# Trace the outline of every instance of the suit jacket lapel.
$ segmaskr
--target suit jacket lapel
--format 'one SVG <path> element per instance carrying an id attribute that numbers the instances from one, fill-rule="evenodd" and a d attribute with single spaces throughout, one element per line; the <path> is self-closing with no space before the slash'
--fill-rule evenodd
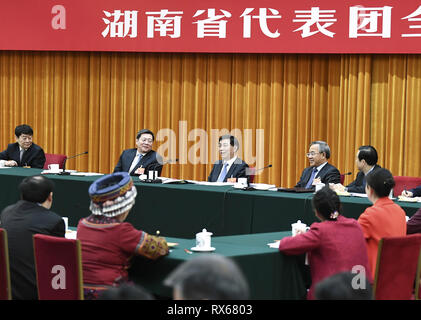
<path id="1" fill-rule="evenodd" d="M 128 158 L 128 166 L 127 171 L 130 170 L 131 165 L 136 155 L 136 149 L 131 149 L 130 152 L 130 154 Z M 136 167 L 137 167 L 136 165 L 135 168 L 132 170 L 133 171 L 128 173 L 130 174 L 137 169 Z"/>
<path id="2" fill-rule="evenodd" d="M 216 182 L 219 176 L 222 169 L 222 163 L 219 159 L 217 163 L 215 163 L 215 167 L 213 175 L 214 175 L 212 180 Z"/>
<path id="3" fill-rule="evenodd" d="M 231 178 L 232 175 L 233 177 L 236 168 L 236 164 L 234 163 L 233 163 L 230 168 L 228 172 L 227 173 L 226 177 L 225 177 L 226 179 Z"/>

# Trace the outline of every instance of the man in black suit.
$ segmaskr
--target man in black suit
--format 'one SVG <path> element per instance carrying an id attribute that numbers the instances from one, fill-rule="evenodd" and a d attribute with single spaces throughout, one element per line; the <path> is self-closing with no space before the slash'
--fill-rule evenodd
<path id="1" fill-rule="evenodd" d="M 341 184 L 337 184 L 329 186 L 334 190 L 339 191 L 347 191 L 353 193 L 365 193 L 366 179 L 366 175 L 371 172 L 373 172 L 381 168 L 377 163 L 378 159 L 378 155 L 376 150 L 373 146 L 368 145 L 359 147 L 356 156 L 356 164 L 359 171 L 354 181 L 345 187 Z"/>
<path id="2" fill-rule="evenodd" d="M 16 167 L 14 166 L 23 167 L 29 167 L 42 169 L 46 160 L 45 155 L 43 149 L 39 146 L 32 142 L 33 136 L 33 129 L 28 125 L 24 124 L 16 127 L 15 132 L 16 143 L 9 144 L 6 150 L 0 153 L 0 166 L 9 167 Z"/>
<path id="3" fill-rule="evenodd" d="M 147 129 L 142 129 L 137 133 L 136 140 L 136 144 L 137 148 L 128 149 L 123 151 L 113 172 L 127 172 L 131 175 L 138 175 L 145 173 L 147 176 L 149 171 L 158 171 L 158 175 L 160 175 L 163 167 L 163 159 L 158 153 L 152 150 L 152 146 L 154 141 L 154 136 L 153 132 Z"/>
<path id="4" fill-rule="evenodd" d="M 327 162 L 330 157 L 330 148 L 326 142 L 322 141 L 315 141 L 310 144 L 309 151 L 306 155 L 308 158 L 310 166 L 303 170 L 302 174 L 300 178 L 295 187 L 310 189 L 314 188 L 316 183 L 322 183 L 326 184 L 331 183 L 340 183 L 340 173 L 338 169 L 332 165 Z"/>
<path id="5" fill-rule="evenodd" d="M 19 188 L 21 195 L 21 199 L 16 203 L 5 208 L 0 215 L 0 227 L 7 231 L 8 239 L 10 268 L 12 291 L 12 298 L 20 300 L 34 300 L 38 298 L 37 289 L 33 245 L 33 234 L 42 234 L 60 237 L 65 237 L 65 224 L 63 219 L 55 213 L 49 210 L 51 208 L 53 199 L 53 182 L 47 178 L 39 175 L 25 178 L 20 184 Z"/>
<path id="6" fill-rule="evenodd" d="M 209 182 L 227 182 L 227 179 L 232 178 L 236 178 L 247 177 L 246 170 L 248 166 L 244 161 L 237 157 L 237 153 L 239 148 L 239 142 L 234 136 L 230 135 L 224 135 L 219 138 L 219 152 L 221 156 L 221 160 L 219 160 L 214 164 L 208 179 Z"/>

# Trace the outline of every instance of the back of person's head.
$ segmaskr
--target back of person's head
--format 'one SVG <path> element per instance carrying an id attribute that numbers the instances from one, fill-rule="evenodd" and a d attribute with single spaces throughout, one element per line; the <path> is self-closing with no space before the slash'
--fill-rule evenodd
<path id="1" fill-rule="evenodd" d="M 141 286 L 132 284 L 133 285 L 126 284 L 122 284 L 121 286 L 109 289 L 104 291 L 99 295 L 98 300 L 154 300 L 153 295 L 149 293 L 146 289 Z"/>
<path id="2" fill-rule="evenodd" d="M 313 208 L 322 216 L 327 220 L 336 220 L 337 215 L 341 213 L 341 203 L 339 197 L 336 192 L 332 190 L 327 186 L 326 186 L 321 189 L 315 193 L 312 200 Z"/>
<path id="3" fill-rule="evenodd" d="M 223 140 L 228 140 L 230 141 L 230 145 L 237 148 L 238 151 L 239 146 L 239 142 L 237 138 L 235 136 L 228 134 L 227 134 L 219 137 L 219 142 L 221 142 Z"/>
<path id="4" fill-rule="evenodd" d="M 40 175 L 35 176 L 27 177 L 19 184 L 19 190 L 21 194 L 21 199 L 31 202 L 38 203 L 42 203 L 46 201 L 49 195 L 54 189 L 54 183 L 49 179 L 45 177 Z"/>
<path id="5" fill-rule="evenodd" d="M 365 160 L 365 161 L 368 165 L 372 166 L 376 164 L 378 160 L 378 155 L 376 150 L 373 146 L 367 145 L 365 146 L 363 146 L 359 147 L 358 158 L 360 161 Z"/>
<path id="6" fill-rule="evenodd" d="M 138 139 L 144 134 L 148 134 L 152 135 L 152 139 L 154 142 L 154 134 L 151 130 L 147 129 L 142 129 L 140 130 L 139 130 L 136 136 L 136 139 Z"/>
<path id="7" fill-rule="evenodd" d="M 326 160 L 327 159 L 329 159 L 331 153 L 329 145 L 326 142 L 322 141 L 314 141 L 310 143 L 310 147 L 317 144 L 319 147 L 319 152 L 321 153 L 325 153 Z"/>
<path id="8" fill-rule="evenodd" d="M 24 134 L 32 136 L 33 134 L 33 130 L 29 125 L 23 124 L 22 125 L 18 125 L 15 129 L 15 136 L 19 138 L 20 136 L 20 135 Z"/>
<path id="9" fill-rule="evenodd" d="M 249 298 L 249 286 L 240 268 L 229 258 L 215 254 L 204 254 L 183 263 L 179 266 L 165 279 L 164 284 L 173 288 L 177 295 L 173 297 L 184 300 L 243 300 Z"/>
<path id="10" fill-rule="evenodd" d="M 366 181 L 367 185 L 371 187 L 374 191 L 377 196 L 381 198 L 383 197 L 387 197 L 392 189 L 396 185 L 392 173 L 388 170 L 380 167 L 380 169 L 373 171 L 366 175 Z"/>
<path id="11" fill-rule="evenodd" d="M 356 282 L 356 277 L 360 275 L 350 272 L 342 272 L 326 278 L 321 281 L 315 286 L 315 290 L 314 295 L 317 300 L 373 300 L 372 286 L 365 276 L 362 284 L 360 278 Z"/>

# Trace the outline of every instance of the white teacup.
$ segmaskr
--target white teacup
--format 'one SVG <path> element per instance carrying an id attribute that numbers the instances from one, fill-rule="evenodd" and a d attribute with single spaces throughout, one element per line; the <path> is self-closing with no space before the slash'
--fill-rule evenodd
<path id="1" fill-rule="evenodd" d="M 202 232 L 196 234 L 196 247 L 199 248 L 210 248 L 211 246 L 211 235 L 214 233 L 209 232 L 208 233 L 206 229 L 203 229 Z"/>
<path id="2" fill-rule="evenodd" d="M 245 186 L 247 186 L 247 178 L 238 178 L 238 184 Z"/>
<path id="3" fill-rule="evenodd" d="M 310 229 L 307 225 L 303 223 L 299 220 L 295 223 L 291 224 L 292 228 L 292 236 L 296 236 L 299 233 L 304 233 L 308 230 Z"/>
<path id="4" fill-rule="evenodd" d="M 146 180 L 147 179 L 147 175 L 145 174 L 141 174 L 139 177 L 140 180 Z"/>
<path id="5" fill-rule="evenodd" d="M 59 172 L 59 164 L 49 164 L 48 166 L 48 170 L 51 172 Z"/>

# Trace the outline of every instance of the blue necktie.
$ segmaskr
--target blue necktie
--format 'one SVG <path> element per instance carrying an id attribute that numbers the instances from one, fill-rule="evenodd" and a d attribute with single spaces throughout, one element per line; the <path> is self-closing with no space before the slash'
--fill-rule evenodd
<path id="1" fill-rule="evenodd" d="M 318 170 L 316 169 L 318 168 L 314 168 L 312 172 L 311 176 L 305 188 L 308 189 L 312 187 L 312 184 L 314 179 L 316 175 Z"/>
<path id="2" fill-rule="evenodd" d="M 225 163 L 223 166 L 222 172 L 221 173 L 217 181 L 218 182 L 223 182 L 227 173 L 227 169 L 228 163 Z"/>

